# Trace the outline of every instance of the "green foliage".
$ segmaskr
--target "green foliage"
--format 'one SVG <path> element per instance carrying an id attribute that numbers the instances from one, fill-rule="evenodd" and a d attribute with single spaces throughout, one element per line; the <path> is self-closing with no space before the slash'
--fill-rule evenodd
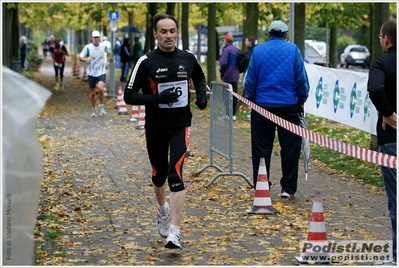
<path id="1" fill-rule="evenodd" d="M 39 66 L 42 64 L 43 60 L 39 55 L 38 52 L 38 45 L 33 41 L 29 41 L 28 44 L 29 48 L 28 53 L 28 60 L 29 66 Z"/>
<path id="2" fill-rule="evenodd" d="M 58 229 L 52 229 L 50 230 L 49 230 L 45 236 L 46 237 L 51 238 L 49 239 L 53 240 L 59 237 L 62 233 L 62 231 Z"/>
<path id="3" fill-rule="evenodd" d="M 338 56 L 342 53 L 346 46 L 357 43 L 353 38 L 343 35 L 339 35 L 339 37 L 337 39 L 337 46 Z"/>
<path id="4" fill-rule="evenodd" d="M 318 24 L 328 22 L 329 26 L 344 27 L 350 29 L 357 28 L 363 25 L 369 26 L 370 22 L 368 20 L 370 9 L 372 3 L 352 3 L 330 2 L 308 2 L 306 10 L 306 18 L 307 22 L 312 22 Z"/>
<path id="5" fill-rule="evenodd" d="M 314 23 L 311 23 L 307 25 L 305 29 L 305 40 L 309 40 L 326 41 L 326 28 L 324 27 L 318 27 L 320 26 Z"/>
<path id="6" fill-rule="evenodd" d="M 357 42 L 355 43 L 369 47 L 370 39 L 370 33 L 369 28 L 365 26 L 362 26 L 355 30 L 354 32 L 353 30 L 353 37 Z"/>
<path id="7" fill-rule="evenodd" d="M 7 3 L 6 5 L 5 3 L 5 8 L 8 9 L 16 9 L 17 7 L 17 3 Z"/>

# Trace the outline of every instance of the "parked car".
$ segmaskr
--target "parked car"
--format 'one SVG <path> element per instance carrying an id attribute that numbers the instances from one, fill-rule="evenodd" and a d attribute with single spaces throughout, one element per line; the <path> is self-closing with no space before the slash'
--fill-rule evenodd
<path id="1" fill-rule="evenodd" d="M 321 63 L 326 62 L 326 43 L 322 41 L 309 40 L 305 40 L 305 47 L 304 60 L 309 63 L 313 64 L 314 63 Z"/>
<path id="2" fill-rule="evenodd" d="M 305 40 L 305 44 L 308 44 L 316 50 L 325 58 L 326 58 L 327 52 L 327 47 L 326 42 L 322 41 L 312 40 Z"/>
<path id="3" fill-rule="evenodd" d="M 349 65 L 358 66 L 362 66 L 362 68 L 368 68 L 370 65 L 370 55 L 369 51 L 367 47 L 362 45 L 348 45 L 344 50 L 340 57 L 340 65 L 341 67 L 345 66 L 347 69 Z"/>

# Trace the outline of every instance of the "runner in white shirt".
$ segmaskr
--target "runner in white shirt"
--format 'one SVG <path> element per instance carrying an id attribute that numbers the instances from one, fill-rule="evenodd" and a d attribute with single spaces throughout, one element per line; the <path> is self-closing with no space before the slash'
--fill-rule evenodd
<path id="1" fill-rule="evenodd" d="M 106 114 L 103 104 L 104 94 L 103 90 L 105 85 L 106 77 L 106 67 L 110 65 L 111 55 L 111 48 L 100 42 L 100 35 L 99 31 L 92 31 L 91 37 L 92 43 L 86 45 L 80 53 L 80 61 L 88 62 L 87 74 L 88 76 L 88 81 L 91 92 L 90 96 L 92 105 L 92 112 L 91 116 L 94 117 L 97 115 L 96 98 L 96 85 L 99 92 L 99 109 L 101 116 Z M 104 63 L 104 56 L 106 52 L 107 54 L 108 61 Z"/>

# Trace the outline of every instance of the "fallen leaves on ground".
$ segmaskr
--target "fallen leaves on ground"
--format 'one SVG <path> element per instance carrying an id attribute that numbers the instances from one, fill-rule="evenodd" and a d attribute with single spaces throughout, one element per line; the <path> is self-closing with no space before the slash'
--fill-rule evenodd
<path id="1" fill-rule="evenodd" d="M 164 241 L 155 230 L 156 204 L 150 179 L 151 169 L 146 153 L 145 141 L 133 124 L 115 112 L 112 103 L 107 103 L 107 117 L 89 118 L 90 109 L 87 85 L 69 78 L 65 91 L 56 91 L 38 118 L 39 142 L 43 148 L 43 180 L 35 238 L 37 245 L 37 265 L 120 265 L 139 266 L 162 265 L 184 266 L 189 265 L 290 265 L 297 264 L 294 258 L 298 253 L 299 242 L 307 238 L 312 206 L 312 196 L 281 200 L 276 194 L 278 187 L 272 186 L 273 207 L 280 213 L 276 215 L 250 215 L 245 212 L 253 205 L 254 191 L 240 176 L 222 176 L 207 188 L 207 184 L 219 171 L 210 167 L 198 175 L 199 170 L 209 164 L 209 155 L 201 144 L 208 142 L 201 133 L 210 133 L 201 129 L 201 123 L 205 121 L 200 113 L 194 113 L 193 135 L 190 150 L 193 155 L 185 159 L 184 175 L 187 192 L 182 228 L 182 250 L 170 250 L 163 247 Z M 355 224 L 358 219 L 352 214 L 354 207 L 350 197 L 337 197 L 330 193 L 324 200 L 328 198 L 326 222 L 330 238 L 349 239 L 376 239 L 385 233 L 370 234 L 366 228 L 348 229 L 346 222 L 351 220 Z M 235 166 L 240 165 L 239 170 L 252 170 L 248 147 L 241 150 Z M 41 77 L 39 82 L 48 88 L 52 88 L 53 75 Z M 49 231 L 59 229 L 62 234 L 53 239 L 48 238 Z M 222 168 L 228 170 L 228 165 L 219 157 L 215 157 Z M 248 122 L 240 122 L 236 128 L 248 128 Z M 278 171 L 274 170 L 273 182 L 278 184 Z M 248 139 L 248 133 L 243 138 Z"/>

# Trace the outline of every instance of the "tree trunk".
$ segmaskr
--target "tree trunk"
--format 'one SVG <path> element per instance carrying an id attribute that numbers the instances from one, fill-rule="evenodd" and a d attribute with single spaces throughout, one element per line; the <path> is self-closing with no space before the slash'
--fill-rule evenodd
<path id="1" fill-rule="evenodd" d="M 189 22 L 189 3 L 182 3 L 182 21 L 181 25 L 182 41 L 183 49 L 185 50 L 189 50 L 189 26 L 188 28 Z"/>
<path id="2" fill-rule="evenodd" d="M 153 18 L 157 13 L 157 3 L 148 3 L 147 5 L 148 13 L 147 11 L 146 28 L 146 38 L 144 50 L 144 53 L 154 50 L 155 46 L 155 39 L 153 35 L 153 26 L 152 24 Z"/>
<path id="3" fill-rule="evenodd" d="M 175 4 L 173 1 L 172 3 L 170 2 L 167 3 L 167 8 L 166 13 L 174 17 L 175 17 Z"/>
<path id="4" fill-rule="evenodd" d="M 243 35 L 242 50 L 244 51 L 246 50 L 245 43 L 245 38 L 249 36 L 254 36 L 256 40 L 258 37 L 258 26 L 259 10 L 258 3 L 246 3 L 246 14 L 243 25 Z"/>
<path id="5" fill-rule="evenodd" d="M 216 51 L 217 49 L 216 44 L 217 40 L 216 25 L 216 3 L 208 3 L 208 40 L 207 63 L 207 83 L 209 86 L 211 81 L 216 81 Z"/>
<path id="6" fill-rule="evenodd" d="M 294 42 L 298 47 L 301 52 L 303 57 L 304 57 L 305 43 L 304 45 L 305 35 L 306 18 L 305 15 L 306 3 L 295 3 L 294 10 L 295 17 L 294 20 L 294 34 L 293 38 Z"/>
<path id="7" fill-rule="evenodd" d="M 338 64 L 337 42 L 337 35 L 338 30 L 336 26 L 330 28 L 330 44 L 329 49 L 330 47 L 329 53 L 329 57 L 330 67 L 336 68 Z"/>
<path id="8" fill-rule="evenodd" d="M 9 40 L 3 43 L 3 50 L 2 48 L 3 56 L 3 65 L 12 68 L 12 61 L 20 59 L 19 50 L 19 40 L 20 34 L 19 30 L 18 7 L 18 3 L 2 3 L 3 12 L 3 29 L 8 29 L 3 31 L 2 36 L 4 40 Z"/>
<path id="9" fill-rule="evenodd" d="M 383 55 L 383 52 L 377 36 L 379 33 L 381 27 L 386 21 L 390 19 L 389 10 L 389 3 L 374 3 L 372 15 L 371 20 L 371 24 L 372 32 L 370 36 L 371 41 L 373 44 L 370 53 L 370 62 L 379 57 Z M 378 143 L 377 136 L 371 134 L 370 146 L 370 150 L 378 151 Z"/>
<path id="10" fill-rule="evenodd" d="M 370 34 L 370 38 L 373 43 L 372 49 L 370 54 L 370 60 L 373 61 L 374 59 L 383 55 L 383 52 L 377 36 L 383 23 L 390 19 L 389 10 L 389 3 L 374 3 L 373 11 L 373 15 L 371 19 L 371 27 L 373 31 L 371 35 Z"/>
<path id="11" fill-rule="evenodd" d="M 246 3 L 246 14 L 243 25 L 243 34 L 242 51 L 246 51 L 247 50 L 245 44 L 245 38 L 249 36 L 254 36 L 256 41 L 258 38 L 258 25 L 259 11 L 259 7 L 258 3 Z M 239 85 L 238 89 L 242 88 L 241 96 L 245 98 L 245 90 L 241 87 Z M 239 99 L 237 106 L 238 111 L 240 107 L 243 103 Z"/>

